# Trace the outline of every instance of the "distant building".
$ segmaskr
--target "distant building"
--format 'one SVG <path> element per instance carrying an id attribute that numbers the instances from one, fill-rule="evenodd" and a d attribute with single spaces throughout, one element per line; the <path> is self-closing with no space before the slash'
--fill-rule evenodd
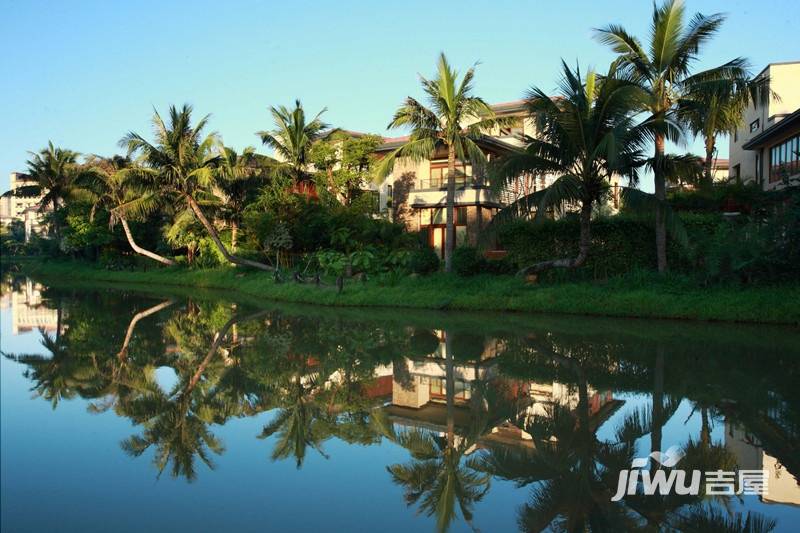
<path id="1" fill-rule="evenodd" d="M 7 226 L 16 221 L 24 222 L 26 241 L 34 233 L 40 233 L 44 229 L 43 222 L 43 215 L 40 209 L 42 198 L 41 194 L 28 196 L 19 194 L 12 194 L 23 187 L 37 186 L 36 181 L 27 174 L 16 172 L 10 172 L 10 190 L 0 197 L 0 225 Z"/>
<path id="2" fill-rule="evenodd" d="M 780 98 L 771 98 L 766 105 L 752 105 L 746 110 L 742 126 L 736 130 L 730 138 L 730 161 L 731 177 L 746 183 L 754 181 L 762 185 L 765 190 L 773 189 L 780 186 L 783 180 L 800 175 L 800 61 L 769 64 L 758 76 L 769 77 L 769 88 Z"/>
<path id="3" fill-rule="evenodd" d="M 728 181 L 729 177 L 729 159 L 715 158 L 712 163 L 712 172 L 711 170 L 712 181 L 715 183 L 723 183 Z"/>

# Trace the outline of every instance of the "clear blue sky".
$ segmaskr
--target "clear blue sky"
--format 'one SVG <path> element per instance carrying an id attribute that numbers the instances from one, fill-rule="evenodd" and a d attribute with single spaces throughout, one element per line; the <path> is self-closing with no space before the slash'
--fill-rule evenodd
<path id="1" fill-rule="evenodd" d="M 0 68 L 3 78 L 0 94 L 0 191 L 8 189 L 8 172 L 24 169 L 28 151 L 41 148 L 49 141 L 81 152 L 108 155 L 118 151 L 117 140 L 129 130 L 148 133 L 152 109 L 189 102 L 199 114 L 212 113 L 211 127 L 235 148 L 259 144 L 254 132 L 273 127 L 267 107 L 300 98 L 309 113 L 327 106 L 326 121 L 345 128 L 383 133 L 392 113 L 406 95 L 420 95 L 416 73 L 432 75 L 437 54 L 442 50 L 461 71 L 478 60 L 476 92 L 490 102 L 518 99 L 531 84 L 553 90 L 561 58 L 604 69 L 613 56 L 592 38 L 592 28 L 615 22 L 644 37 L 653 5 L 647 1 L 561 1 L 357 2 L 342 0 L 321 5 L 311 2 L 203 1 L 70 1 L 0 0 Z M 688 11 L 725 12 L 730 16 L 719 36 L 708 46 L 699 67 L 710 67 L 737 56 L 747 56 L 757 71 L 770 62 L 800 59 L 800 12 L 796 0 L 688 0 Z"/>

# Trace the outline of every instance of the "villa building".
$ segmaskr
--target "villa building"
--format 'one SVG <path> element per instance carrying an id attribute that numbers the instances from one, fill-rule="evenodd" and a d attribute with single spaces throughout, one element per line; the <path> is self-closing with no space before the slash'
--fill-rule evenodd
<path id="1" fill-rule="evenodd" d="M 371 189 L 379 193 L 382 210 L 390 211 L 393 219 L 406 225 L 410 231 L 426 231 L 429 244 L 443 257 L 446 221 L 447 153 L 443 146 L 431 159 L 419 162 L 398 159 L 391 174 L 379 185 L 370 185 Z M 500 192 L 492 190 L 485 175 L 467 161 L 457 161 L 455 212 L 456 245 L 477 246 L 481 232 L 500 209 L 519 198 L 549 186 L 555 178 L 550 175 L 522 175 Z M 535 136 L 535 126 L 522 100 L 491 105 L 497 117 L 513 119 L 512 124 L 486 131 L 477 142 L 489 162 L 524 145 L 524 138 Z M 385 138 L 384 144 L 377 149 L 378 157 L 384 156 L 402 145 L 409 137 Z M 619 182 L 616 178 L 612 184 L 613 208 L 617 208 L 619 200 Z"/>
<path id="2" fill-rule="evenodd" d="M 746 110 L 742 126 L 730 138 L 730 159 L 731 177 L 746 183 L 755 181 L 760 184 L 765 191 L 781 186 L 787 180 L 800 175 L 800 82 L 800 61 L 768 64 L 758 76 L 769 78 L 769 88 L 778 97 L 772 96 L 766 105 L 752 105 Z"/>

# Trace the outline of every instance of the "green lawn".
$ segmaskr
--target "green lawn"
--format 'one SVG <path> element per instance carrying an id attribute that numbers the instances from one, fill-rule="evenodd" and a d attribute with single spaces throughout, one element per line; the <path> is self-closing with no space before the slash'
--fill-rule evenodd
<path id="1" fill-rule="evenodd" d="M 481 276 L 466 278 L 441 274 L 422 277 L 406 277 L 392 283 L 378 281 L 347 281 L 341 295 L 331 283 L 321 287 L 290 282 L 276 283 L 270 274 L 229 268 L 194 270 L 179 267 L 136 271 L 110 271 L 82 262 L 24 260 L 19 263 L 22 271 L 51 284 L 81 284 L 85 282 L 112 282 L 132 286 L 145 284 L 148 288 L 187 287 L 233 291 L 245 296 L 281 301 L 336 306 L 373 306 L 470 310 L 581 314 L 611 316 L 800 324 L 800 283 L 765 286 L 723 286 L 701 287 L 690 281 L 675 277 L 660 278 L 656 275 L 632 276 L 601 282 L 578 282 L 547 285 L 526 285 L 521 279 L 508 276 Z"/>

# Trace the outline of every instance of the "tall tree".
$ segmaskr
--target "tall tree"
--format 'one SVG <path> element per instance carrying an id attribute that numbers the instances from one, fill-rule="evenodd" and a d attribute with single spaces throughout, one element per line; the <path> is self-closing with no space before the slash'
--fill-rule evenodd
<path id="1" fill-rule="evenodd" d="M 128 222 L 129 218 L 144 218 L 159 207 L 158 194 L 152 188 L 137 182 L 136 175 L 139 171 L 127 157 L 115 156 L 108 159 L 92 158 L 86 163 L 92 167 L 87 187 L 93 195 L 93 203 L 90 217 L 92 221 L 98 208 L 106 209 L 110 216 L 108 225 L 112 226 L 119 222 L 122 226 L 131 248 L 137 253 L 166 265 L 175 265 L 174 261 L 141 247 L 136 243 Z"/>
<path id="2" fill-rule="evenodd" d="M 655 127 L 653 167 L 656 202 L 656 242 L 658 271 L 667 271 L 666 241 L 667 225 L 665 139 L 678 141 L 684 133 L 675 113 L 678 101 L 703 88 L 715 85 L 722 81 L 748 80 L 747 62 L 741 58 L 734 59 L 720 66 L 694 74 L 691 69 L 698 58 L 701 49 L 719 29 L 725 18 L 722 14 L 704 15 L 697 13 L 687 23 L 683 2 L 679 0 L 668 0 L 660 6 L 654 5 L 649 36 L 649 46 L 646 50 L 640 41 L 620 26 L 612 24 L 596 31 L 598 39 L 619 55 L 619 62 L 632 80 L 640 84 L 648 93 L 647 111 L 651 114 L 650 120 Z"/>
<path id="3" fill-rule="evenodd" d="M 428 101 L 427 107 L 412 97 L 407 97 L 403 105 L 396 112 L 388 128 L 411 127 L 411 133 L 407 142 L 383 158 L 376 172 L 378 178 L 383 179 L 392 171 L 397 158 L 407 158 L 413 161 L 422 161 L 432 158 L 438 148 L 443 146 L 447 151 L 448 169 L 446 203 L 445 270 L 451 272 L 455 236 L 454 213 L 456 161 L 469 162 L 475 167 L 485 163 L 486 157 L 476 142 L 483 133 L 504 121 L 497 118 L 489 105 L 482 99 L 473 95 L 474 67 L 467 70 L 459 83 L 457 72 L 450 66 L 443 52 L 439 58 L 437 75 L 431 80 L 419 76 Z"/>
<path id="4" fill-rule="evenodd" d="M 129 154 L 139 154 L 149 170 L 146 174 L 152 179 L 151 184 L 189 208 L 203 226 L 216 246 L 227 261 L 234 264 L 272 271 L 268 265 L 233 255 L 222 242 L 215 227 L 202 211 L 198 198 L 211 196 L 216 170 L 220 162 L 220 155 L 216 149 L 219 142 L 215 133 L 203 137 L 203 131 L 207 125 L 210 116 L 205 116 L 193 126 L 191 122 L 192 107 L 186 104 L 180 109 L 170 105 L 169 112 L 169 124 L 164 122 L 158 112 L 154 112 L 152 121 L 156 142 L 151 143 L 135 132 L 130 132 L 120 141 L 120 145 L 128 149 Z"/>
<path id="5" fill-rule="evenodd" d="M 694 136 L 702 138 L 705 150 L 704 168 L 701 185 L 705 187 L 711 186 L 713 182 L 713 167 L 717 152 L 716 139 L 720 134 L 732 134 L 742 124 L 745 111 L 751 103 L 757 105 L 765 104 L 770 95 L 768 88 L 768 78 L 762 77 L 754 80 L 722 80 L 714 84 L 702 84 L 678 102 L 678 116 Z"/>
<path id="6" fill-rule="evenodd" d="M 224 147 L 220 156 L 220 160 L 217 170 L 217 177 L 214 188 L 222 195 L 222 208 L 219 215 L 227 223 L 231 230 L 231 251 L 236 252 L 238 231 L 241 225 L 245 207 L 254 200 L 265 178 L 264 169 L 259 163 L 259 159 L 253 147 L 247 147 L 239 154 L 232 148 Z"/>
<path id="7" fill-rule="evenodd" d="M 292 178 L 295 184 L 308 180 L 307 165 L 309 161 L 309 153 L 312 143 L 317 140 L 328 126 L 320 117 L 328 109 L 324 108 L 311 120 L 307 122 L 305 112 L 299 99 L 295 103 L 294 109 L 290 109 L 284 106 L 270 108 L 276 127 L 270 131 L 261 131 L 257 133 L 263 144 L 273 148 L 277 156 L 284 164 L 275 170 L 287 172 Z"/>
<path id="8" fill-rule="evenodd" d="M 52 226 L 56 239 L 60 239 L 60 231 L 59 210 L 67 199 L 77 192 L 77 180 L 80 173 L 77 162 L 78 153 L 70 150 L 57 147 L 50 141 L 47 146 L 38 152 L 30 152 L 31 159 L 27 161 L 28 173 L 36 182 L 39 190 L 33 193 L 43 194 L 39 209 L 41 213 L 49 205 L 53 211 Z M 15 194 L 27 194 L 34 191 L 15 192 Z"/>
<path id="9" fill-rule="evenodd" d="M 591 216 L 593 206 L 599 205 L 609 192 L 612 174 L 634 174 L 641 161 L 640 152 L 648 137 L 647 125 L 635 125 L 633 116 L 641 107 L 646 95 L 636 84 L 616 78 L 616 67 L 613 63 L 606 77 L 598 77 L 592 70 L 583 78 L 578 67 L 573 70 L 562 61 L 562 75 L 557 96 L 548 96 L 540 87 L 531 88 L 526 100 L 526 106 L 536 125 L 536 138 L 528 138 L 524 148 L 502 157 L 491 170 L 493 185 L 502 188 L 524 173 L 539 175 L 549 174 L 558 176 L 550 186 L 522 197 L 501 210 L 495 221 L 511 217 L 528 217 L 534 208 L 536 220 L 543 220 L 550 209 L 564 210 L 577 205 L 580 210 L 580 235 L 577 256 L 550 260 L 525 267 L 520 273 L 534 272 L 554 267 L 574 268 L 582 265 L 588 257 L 591 240 Z"/>

